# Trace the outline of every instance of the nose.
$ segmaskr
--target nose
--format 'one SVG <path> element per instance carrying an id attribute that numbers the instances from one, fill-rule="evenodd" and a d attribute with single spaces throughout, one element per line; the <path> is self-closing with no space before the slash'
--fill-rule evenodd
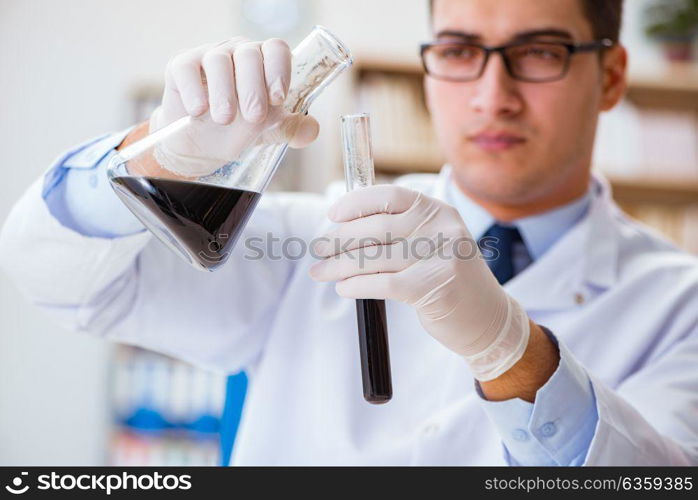
<path id="1" fill-rule="evenodd" d="M 494 53 L 490 56 L 482 76 L 474 82 L 474 94 L 470 103 L 472 110 L 489 118 L 504 118 L 514 116 L 520 113 L 523 108 L 523 103 L 517 87 L 517 83 L 508 73 L 501 53 Z"/>

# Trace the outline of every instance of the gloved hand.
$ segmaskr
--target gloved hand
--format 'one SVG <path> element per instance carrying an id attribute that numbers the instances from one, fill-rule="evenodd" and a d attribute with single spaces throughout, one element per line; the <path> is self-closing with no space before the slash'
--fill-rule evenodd
<path id="1" fill-rule="evenodd" d="M 291 74 L 291 52 L 287 44 L 279 39 L 270 39 L 264 42 L 252 42 L 240 36 L 217 44 L 207 44 L 181 53 L 170 60 L 166 70 L 165 87 L 161 106 L 156 109 L 150 118 L 150 134 L 188 115 L 193 117 L 191 124 L 162 142 L 153 152 L 157 162 L 171 172 L 186 177 L 197 177 L 209 174 L 236 158 L 246 148 L 259 143 L 269 144 L 287 142 L 294 148 L 305 147 L 317 138 L 319 127 L 317 121 L 309 116 L 287 113 L 282 106 L 288 94 Z"/>
<path id="2" fill-rule="evenodd" d="M 322 260 L 311 267 L 310 276 L 319 281 L 337 281 L 336 292 L 345 298 L 392 299 L 415 306 L 421 323 L 428 333 L 447 347 L 465 358 L 474 376 L 481 381 L 492 380 L 508 370 L 522 357 L 528 343 L 529 333 L 529 319 L 519 304 L 504 291 L 488 268 L 462 219 L 455 208 L 421 193 L 397 186 L 379 185 L 350 192 L 338 200 L 330 209 L 328 217 L 339 225 L 329 234 L 317 241 L 313 249 Z"/>

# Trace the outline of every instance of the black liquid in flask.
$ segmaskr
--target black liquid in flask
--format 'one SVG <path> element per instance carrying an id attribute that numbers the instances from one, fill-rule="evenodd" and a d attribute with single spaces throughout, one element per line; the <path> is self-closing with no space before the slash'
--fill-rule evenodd
<path id="1" fill-rule="evenodd" d="M 352 63 L 350 51 L 337 37 L 325 28 L 317 25 L 292 51 L 289 91 L 283 103 L 270 107 L 265 119 L 260 123 L 251 124 L 238 116 L 228 125 L 216 124 L 208 113 L 195 117 L 185 115 L 160 128 L 159 122 L 165 123 L 161 108 L 152 118 L 147 135 L 118 149 L 109 161 L 107 174 L 112 186 L 128 207 L 156 237 L 197 270 L 212 271 L 223 266 L 253 209 L 275 174 L 287 151 L 289 133 L 317 96 Z"/>
<path id="2" fill-rule="evenodd" d="M 116 192 L 124 203 L 128 206 L 149 229 L 159 232 L 169 244 L 199 267 L 208 270 L 213 270 L 224 263 L 235 244 L 260 197 L 259 193 L 197 182 L 148 177 L 124 176 L 111 179 Z"/>
<path id="3" fill-rule="evenodd" d="M 389 352 L 386 307 L 385 300 L 367 299 L 357 299 L 356 303 L 363 392 L 365 401 L 375 404 L 387 403 L 392 397 L 392 382 Z M 347 191 L 372 186 L 374 178 L 374 170 L 370 132 L 370 120 L 367 114 L 342 116 L 343 153 Z"/>

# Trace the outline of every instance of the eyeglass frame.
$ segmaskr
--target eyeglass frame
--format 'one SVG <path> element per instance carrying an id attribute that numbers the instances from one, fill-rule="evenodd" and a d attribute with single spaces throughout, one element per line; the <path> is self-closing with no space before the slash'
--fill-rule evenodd
<path id="1" fill-rule="evenodd" d="M 473 42 L 455 41 L 439 41 L 427 42 L 420 44 L 420 56 L 423 68 L 426 74 L 438 80 L 456 82 L 468 82 L 478 80 L 484 73 L 492 53 L 500 53 L 508 74 L 512 79 L 532 83 L 544 83 L 561 80 L 567 75 L 572 59 L 574 54 L 610 49 L 617 43 L 607 37 L 596 41 L 578 43 L 551 41 L 519 41 L 497 46 L 487 46 Z M 528 79 L 519 77 L 515 75 L 511 66 L 511 62 L 505 51 L 513 47 L 537 44 L 552 44 L 566 47 L 568 54 L 562 71 L 559 76 L 543 79 Z M 477 76 L 467 79 L 436 76 L 429 72 L 424 53 L 432 47 L 453 44 L 476 47 L 484 51 L 483 63 Z"/>

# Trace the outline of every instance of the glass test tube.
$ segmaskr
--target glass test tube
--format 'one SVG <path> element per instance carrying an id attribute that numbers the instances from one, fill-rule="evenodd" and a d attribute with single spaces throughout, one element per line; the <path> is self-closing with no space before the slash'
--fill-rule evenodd
<path id="1" fill-rule="evenodd" d="M 392 386 L 387 331 L 387 320 L 384 300 L 366 299 L 356 299 L 363 392 L 365 400 L 374 404 L 386 403 L 392 396 Z M 353 190 L 374 185 L 374 168 L 371 141 L 369 114 L 345 115 L 341 119 L 343 146 L 343 153 L 347 191 Z"/>

